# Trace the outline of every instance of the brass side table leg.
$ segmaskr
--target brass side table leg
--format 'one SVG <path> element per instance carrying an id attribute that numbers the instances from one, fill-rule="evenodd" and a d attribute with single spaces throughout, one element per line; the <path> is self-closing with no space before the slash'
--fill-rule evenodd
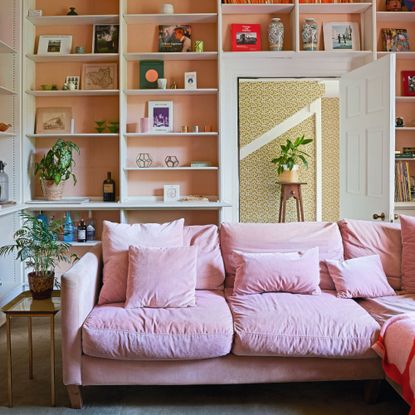
<path id="1" fill-rule="evenodd" d="M 54 315 L 50 315 L 50 356 L 51 362 L 50 360 L 51 372 L 50 374 L 51 378 L 51 406 L 54 407 L 55 405 L 55 334 L 54 319 Z"/>
<path id="2" fill-rule="evenodd" d="M 28 337 L 29 357 L 29 379 L 33 379 L 33 350 L 32 331 L 32 317 L 29 316 L 28 319 Z"/>
<path id="3" fill-rule="evenodd" d="M 11 318 L 8 314 L 6 317 L 7 345 L 7 349 L 8 371 L 8 405 L 9 407 L 13 407 L 13 399 L 12 378 L 12 358 L 11 337 Z"/>

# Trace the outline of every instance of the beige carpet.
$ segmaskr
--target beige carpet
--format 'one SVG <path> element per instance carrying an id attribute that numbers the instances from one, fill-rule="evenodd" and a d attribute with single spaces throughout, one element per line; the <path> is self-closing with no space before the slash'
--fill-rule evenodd
<path id="1" fill-rule="evenodd" d="M 241 414 L 252 415 L 256 414 L 301 415 L 407 415 L 409 409 L 404 402 L 385 384 L 381 401 L 375 405 L 367 405 L 362 398 L 363 384 L 359 382 L 256 385 L 232 386 L 162 387 L 94 387 L 84 388 L 84 409 L 80 411 L 69 409 L 66 392 L 61 382 L 59 327 L 56 331 L 58 356 L 57 369 L 57 408 L 49 408 L 49 332 L 45 319 L 34 319 L 34 380 L 29 381 L 27 370 L 27 350 L 26 323 L 23 318 L 15 320 L 13 333 L 14 371 L 14 393 L 15 407 L 11 409 L 7 408 L 7 377 L 5 351 L 5 327 L 0 328 L 0 414 L 43 415 L 55 414 L 134 415 L 179 415 Z"/>

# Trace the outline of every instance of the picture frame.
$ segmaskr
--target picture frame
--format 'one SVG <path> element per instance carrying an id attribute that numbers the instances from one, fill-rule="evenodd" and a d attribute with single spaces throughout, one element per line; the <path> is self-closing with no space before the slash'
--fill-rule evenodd
<path id="1" fill-rule="evenodd" d="M 172 132 L 174 124 L 173 123 L 173 101 L 148 101 L 148 116 L 150 120 L 150 131 L 155 132 Z"/>
<path id="2" fill-rule="evenodd" d="M 400 52 L 405 51 L 410 51 L 408 34 L 406 29 L 390 28 L 382 28 L 383 48 L 386 51 Z"/>
<path id="3" fill-rule="evenodd" d="M 402 95 L 405 96 L 415 96 L 415 70 L 411 71 L 403 71 L 401 72 L 402 84 Z"/>
<path id="4" fill-rule="evenodd" d="M 80 88 L 81 81 L 81 77 L 79 76 L 74 76 L 70 75 L 72 76 L 66 76 L 65 80 L 65 84 L 67 84 L 71 83 L 75 85 L 75 90 L 79 90 Z"/>
<path id="5" fill-rule="evenodd" d="M 140 72 L 139 77 L 139 89 L 157 89 L 158 85 L 157 80 L 164 77 L 164 61 L 160 60 L 144 60 L 139 63 Z"/>
<path id="6" fill-rule="evenodd" d="M 114 90 L 118 89 L 118 67 L 116 63 L 91 63 L 89 64 L 83 64 L 82 67 L 81 88 L 84 90 Z"/>
<path id="7" fill-rule="evenodd" d="M 185 72 L 184 77 L 184 88 L 187 90 L 196 90 L 197 88 L 197 73 L 195 72 Z"/>
<path id="8" fill-rule="evenodd" d="M 324 44 L 324 49 L 327 51 L 337 51 L 340 53 L 343 51 L 356 51 L 360 50 L 360 28 L 358 23 L 354 22 L 328 22 L 323 24 Z"/>
<path id="9" fill-rule="evenodd" d="M 58 55 L 71 54 L 72 46 L 72 35 L 39 35 L 39 39 L 37 51 L 37 55 Z"/>
<path id="10" fill-rule="evenodd" d="M 37 109 L 36 114 L 36 129 L 35 127 L 36 134 L 65 134 L 71 132 L 72 108 L 70 107 L 43 107 Z"/>
<path id="11" fill-rule="evenodd" d="M 93 53 L 119 53 L 119 25 L 113 24 L 93 24 L 93 42 L 92 49 Z"/>
<path id="12" fill-rule="evenodd" d="M 261 25 L 257 24 L 231 24 L 232 46 L 232 51 L 261 51 Z"/>
<path id="13" fill-rule="evenodd" d="M 179 201 L 180 197 L 180 185 L 164 185 L 164 187 L 163 198 L 164 202 L 175 202 Z"/>

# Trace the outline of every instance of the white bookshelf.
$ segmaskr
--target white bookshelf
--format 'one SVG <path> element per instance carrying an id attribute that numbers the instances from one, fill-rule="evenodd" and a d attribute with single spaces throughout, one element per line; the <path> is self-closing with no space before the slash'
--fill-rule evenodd
<path id="1" fill-rule="evenodd" d="M 217 60 L 218 56 L 218 52 L 175 52 L 171 53 L 167 52 L 144 52 L 140 53 L 126 53 L 125 56 L 128 61 L 154 60 L 175 61 L 188 61 L 213 60 Z"/>
<path id="2" fill-rule="evenodd" d="M 200 88 L 192 90 L 188 89 L 164 89 L 166 90 L 160 89 L 128 89 L 124 91 L 126 95 L 133 96 L 145 96 L 149 95 L 160 96 L 170 96 L 193 95 L 214 95 L 218 93 L 218 88 Z"/>
<path id="3" fill-rule="evenodd" d="M 119 15 L 113 15 L 89 15 L 67 16 L 66 15 L 60 16 L 51 16 L 27 17 L 27 20 L 35 26 L 73 26 L 82 25 L 105 24 L 119 24 Z"/>
<path id="4" fill-rule="evenodd" d="M 377 21 L 382 22 L 388 21 L 393 22 L 414 22 L 415 19 L 414 12 L 407 12 L 403 11 L 399 12 L 381 11 L 377 11 L 376 16 Z"/>
<path id="5" fill-rule="evenodd" d="M 46 90 L 27 90 L 26 93 L 33 96 L 38 97 L 72 97 L 95 96 L 119 96 L 119 90 L 50 90 L 52 91 Z"/>
<path id="6" fill-rule="evenodd" d="M 10 138 L 15 136 L 17 134 L 12 131 L 7 131 L 5 132 L 0 132 L 0 138 Z"/>
<path id="7" fill-rule="evenodd" d="M 117 138 L 119 137 L 119 134 L 115 133 L 76 133 L 72 134 L 28 134 L 26 135 L 27 137 L 32 139 L 39 138 L 51 138 L 49 137 L 66 139 L 81 138 L 90 138 L 101 137 L 106 138 L 110 137 Z"/>
<path id="8" fill-rule="evenodd" d="M 294 9 L 294 4 L 222 4 L 221 8 L 222 14 L 226 15 L 231 14 L 248 14 L 246 15 L 255 14 L 287 14 L 291 13 Z"/>
<path id="9" fill-rule="evenodd" d="M 191 24 L 212 23 L 216 23 L 218 18 L 218 13 L 200 13 L 184 14 L 176 13 L 174 14 L 125 14 L 124 18 L 127 24 L 157 24 L 165 25 L 176 24 L 180 21 L 180 24 Z"/>
<path id="10" fill-rule="evenodd" d="M 412 60 L 415 59 L 415 52 L 411 51 L 403 52 L 392 52 L 380 51 L 378 52 L 377 53 L 378 57 L 380 58 L 389 54 L 395 54 L 397 58 L 398 59 L 408 59 Z"/>
<path id="11" fill-rule="evenodd" d="M 36 63 L 52 63 L 75 62 L 118 62 L 119 58 L 119 54 L 109 53 L 86 53 L 84 54 L 59 54 L 53 55 L 45 54 L 47 55 L 37 54 L 27 54 L 26 58 Z"/>
<path id="12" fill-rule="evenodd" d="M 415 96 L 397 96 L 396 99 L 397 102 L 408 103 L 415 103 Z"/>

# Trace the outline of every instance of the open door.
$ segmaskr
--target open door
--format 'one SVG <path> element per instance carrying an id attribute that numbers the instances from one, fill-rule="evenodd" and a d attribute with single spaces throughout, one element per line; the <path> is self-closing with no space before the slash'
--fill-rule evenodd
<path id="1" fill-rule="evenodd" d="M 392 221 L 394 212 L 394 161 L 395 139 L 395 67 L 396 59 L 394 53 L 389 55 L 346 74 L 340 80 L 341 129 L 340 138 L 340 212 L 342 218 Z"/>

